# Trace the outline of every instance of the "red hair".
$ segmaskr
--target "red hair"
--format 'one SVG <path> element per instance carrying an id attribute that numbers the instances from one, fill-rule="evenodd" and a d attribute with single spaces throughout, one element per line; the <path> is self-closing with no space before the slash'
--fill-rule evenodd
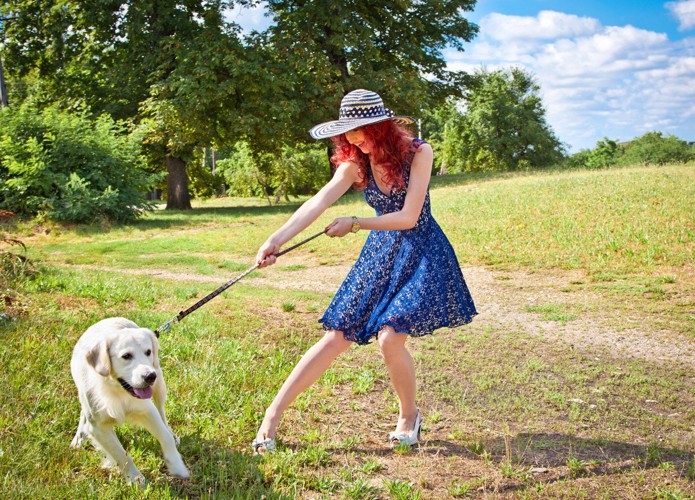
<path id="1" fill-rule="evenodd" d="M 360 149 L 348 142 L 344 134 L 330 138 L 334 144 L 334 151 L 330 160 L 335 167 L 346 161 L 353 161 L 358 165 L 360 180 L 353 185 L 357 189 L 364 189 L 367 184 L 367 166 L 370 162 L 370 156 L 372 163 L 384 169 L 384 173 L 380 180 L 388 186 L 392 186 L 397 190 L 401 190 L 404 186 L 402 167 L 403 162 L 413 153 L 412 134 L 391 120 L 384 121 L 360 127 L 364 134 L 366 143 L 371 147 L 371 155 L 364 154 Z"/>

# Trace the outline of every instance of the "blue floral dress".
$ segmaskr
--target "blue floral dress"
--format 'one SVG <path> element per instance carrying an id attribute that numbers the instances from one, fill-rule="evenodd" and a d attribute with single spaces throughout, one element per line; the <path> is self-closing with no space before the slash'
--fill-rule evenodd
<path id="1" fill-rule="evenodd" d="M 371 231 L 359 256 L 320 321 L 325 329 L 343 331 L 345 339 L 366 345 L 385 326 L 392 326 L 397 333 L 406 333 L 414 337 L 426 335 L 441 327 L 453 327 L 469 323 L 477 313 L 452 246 L 431 213 L 429 190 L 415 228 L 407 230 Z M 385 194 L 379 189 L 369 167 L 367 185 L 363 193 L 368 204 L 375 209 L 377 215 L 399 211 L 404 204 L 414 152 L 424 141 L 415 139 L 413 155 L 403 165 L 405 189 Z"/>

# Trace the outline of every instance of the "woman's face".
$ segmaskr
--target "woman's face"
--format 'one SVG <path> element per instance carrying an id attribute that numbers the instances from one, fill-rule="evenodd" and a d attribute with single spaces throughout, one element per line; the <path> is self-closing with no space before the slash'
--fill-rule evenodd
<path id="1" fill-rule="evenodd" d="M 365 154 L 369 154 L 372 149 L 365 139 L 365 135 L 361 128 L 358 128 L 345 133 L 346 140 L 351 144 L 357 147 Z"/>

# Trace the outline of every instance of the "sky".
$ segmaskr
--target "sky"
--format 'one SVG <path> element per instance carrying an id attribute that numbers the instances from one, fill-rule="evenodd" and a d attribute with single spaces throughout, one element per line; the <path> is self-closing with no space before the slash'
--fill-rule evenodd
<path id="1" fill-rule="evenodd" d="M 480 27 L 479 35 L 460 52 L 453 49 L 443 52 L 450 70 L 474 71 L 481 68 L 491 70 L 515 66 L 524 68 L 534 75 L 540 87 L 548 123 L 570 153 L 595 146 L 596 142 L 606 137 L 620 141 L 627 141 L 650 131 L 659 131 L 695 142 L 695 0 L 478 0 L 474 11 L 466 13 L 466 18 Z M 238 23 L 246 30 L 264 28 L 269 21 L 260 10 L 243 9 L 230 13 L 229 19 Z"/>

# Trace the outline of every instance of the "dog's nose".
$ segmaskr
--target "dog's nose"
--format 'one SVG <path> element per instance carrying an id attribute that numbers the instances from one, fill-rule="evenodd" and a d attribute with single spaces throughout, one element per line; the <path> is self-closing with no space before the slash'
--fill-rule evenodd
<path id="1" fill-rule="evenodd" d="M 151 385 L 152 384 L 154 383 L 157 377 L 157 376 L 156 372 L 152 371 L 153 372 L 149 372 L 144 378 L 145 382 Z"/>

